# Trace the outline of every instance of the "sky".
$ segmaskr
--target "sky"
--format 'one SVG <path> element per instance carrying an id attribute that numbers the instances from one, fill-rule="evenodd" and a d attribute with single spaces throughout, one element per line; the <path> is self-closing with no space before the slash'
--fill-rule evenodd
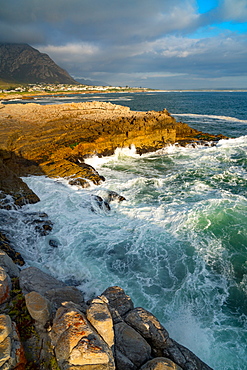
<path id="1" fill-rule="evenodd" d="M 147 87 L 156 89 L 247 88 L 247 0 L 0 0 L 0 42 L 27 43 L 42 52 L 47 54 L 61 67 L 68 71 L 72 77 L 101 81 L 113 86 Z"/>

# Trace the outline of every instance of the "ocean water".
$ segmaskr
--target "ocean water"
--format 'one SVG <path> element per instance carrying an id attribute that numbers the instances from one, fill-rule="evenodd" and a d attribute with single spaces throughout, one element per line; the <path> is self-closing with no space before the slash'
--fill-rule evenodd
<path id="1" fill-rule="evenodd" d="M 58 278 L 74 284 L 85 293 L 86 299 L 103 292 L 108 286 L 119 285 L 130 295 L 135 305 L 143 307 L 155 314 L 168 331 L 171 337 L 191 350 L 215 370 L 247 370 L 247 139 L 247 92 L 154 92 L 153 93 L 83 95 L 37 100 L 41 104 L 53 103 L 57 104 L 68 101 L 102 100 L 129 106 L 135 110 L 161 110 L 166 108 L 178 119 L 204 132 L 227 135 L 231 139 L 219 141 L 215 147 L 187 147 L 169 146 L 157 152 L 140 155 L 136 154 L 134 147 L 116 150 L 113 156 L 101 158 L 95 157 L 86 160 L 107 180 L 99 186 L 92 185 L 87 189 L 70 186 L 66 180 L 32 176 L 23 179 L 41 199 L 39 203 L 25 206 L 22 210 L 0 211 L 0 217 L 9 217 L 5 230 L 18 247 L 28 265 L 36 266 Z M 41 236 L 35 233 L 34 226 L 26 221 L 27 215 L 33 212 L 46 212 L 53 223 L 53 230 L 48 236 Z M 105 207 L 100 207 L 94 195 L 107 199 L 109 191 L 114 191 L 126 198 L 123 202 L 111 201 L 109 210 Z M 50 245 L 50 240 L 57 242 L 55 248 Z"/>

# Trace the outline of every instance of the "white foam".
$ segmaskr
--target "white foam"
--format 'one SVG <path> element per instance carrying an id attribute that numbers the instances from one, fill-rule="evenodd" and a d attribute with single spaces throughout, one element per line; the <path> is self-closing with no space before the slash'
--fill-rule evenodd
<path id="1" fill-rule="evenodd" d="M 207 115 L 188 113 L 171 113 L 172 115 L 180 117 L 186 117 L 186 116 L 194 118 L 207 118 L 215 120 L 220 120 L 232 122 L 237 122 L 243 124 L 247 124 L 247 120 L 242 120 L 235 117 L 224 116 L 212 115 Z"/>

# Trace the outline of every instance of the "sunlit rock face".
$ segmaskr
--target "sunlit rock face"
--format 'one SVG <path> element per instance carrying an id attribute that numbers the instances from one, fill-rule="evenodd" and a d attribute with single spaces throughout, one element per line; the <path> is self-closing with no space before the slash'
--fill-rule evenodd
<path id="1" fill-rule="evenodd" d="M 80 183 L 82 187 L 89 187 L 88 179 L 97 185 L 105 179 L 90 166 L 84 163 L 84 158 L 90 156 L 97 155 L 101 156 L 114 154 L 115 149 L 134 146 L 139 154 L 159 149 L 169 144 L 195 142 L 201 139 L 202 133 L 190 127 L 186 124 L 177 121 L 165 110 L 158 112 L 154 111 L 144 112 L 131 111 L 130 108 L 103 102 L 87 102 L 57 105 L 22 104 L 6 105 L 1 104 L 0 115 L 1 128 L 0 141 L 0 170 L 3 174 L 2 179 L 1 190 L 6 193 L 11 193 L 14 197 L 16 204 L 20 205 L 24 204 L 27 198 L 29 203 L 38 201 L 37 197 L 30 192 L 16 176 L 39 175 L 46 175 L 50 177 L 69 177 L 74 183 Z M 203 135 L 205 141 L 218 139 L 212 135 Z M 4 180 L 11 176 L 11 186 Z"/>

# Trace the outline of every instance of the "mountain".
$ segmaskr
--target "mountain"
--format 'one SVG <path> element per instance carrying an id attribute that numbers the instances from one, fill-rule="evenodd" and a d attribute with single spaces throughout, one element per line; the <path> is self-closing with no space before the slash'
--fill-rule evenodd
<path id="1" fill-rule="evenodd" d="M 65 70 L 60 67 L 46 54 L 40 52 L 27 44 L 7 43 L 0 43 L 0 80 L 5 82 L 20 83 L 31 83 L 72 84 L 78 84 Z"/>

